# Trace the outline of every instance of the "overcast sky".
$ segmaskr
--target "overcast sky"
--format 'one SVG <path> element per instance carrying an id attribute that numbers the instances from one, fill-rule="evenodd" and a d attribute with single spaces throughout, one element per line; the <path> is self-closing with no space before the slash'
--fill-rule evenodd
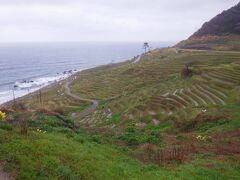
<path id="1" fill-rule="evenodd" d="M 0 42 L 14 42 L 57 41 L 177 41 L 185 39 L 198 29 L 204 22 L 209 20 L 214 16 L 238 3 L 240 0 L 148 0 L 58 0 L 0 0 Z"/>

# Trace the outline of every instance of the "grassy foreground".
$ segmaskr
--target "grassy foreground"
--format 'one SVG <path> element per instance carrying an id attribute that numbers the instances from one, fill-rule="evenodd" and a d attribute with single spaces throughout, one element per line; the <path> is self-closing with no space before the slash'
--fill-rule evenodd
<path id="1" fill-rule="evenodd" d="M 190 163 L 179 165 L 160 166 L 152 165 L 145 165 L 129 157 L 130 150 L 103 143 L 95 136 L 87 136 L 80 133 L 61 133 L 53 131 L 50 133 L 39 132 L 35 129 L 31 129 L 26 136 L 20 134 L 19 129 L 11 126 L 1 125 L 0 134 L 1 143 L 0 150 L 0 160 L 7 162 L 5 170 L 10 172 L 18 179 L 147 179 L 207 179 L 237 179 L 240 174 L 239 170 L 240 166 L 235 164 L 234 160 L 222 158 L 216 159 L 211 159 L 211 154 L 208 155 L 208 161 L 205 156 L 199 157 Z M 45 117 L 49 120 L 53 117 Z"/>

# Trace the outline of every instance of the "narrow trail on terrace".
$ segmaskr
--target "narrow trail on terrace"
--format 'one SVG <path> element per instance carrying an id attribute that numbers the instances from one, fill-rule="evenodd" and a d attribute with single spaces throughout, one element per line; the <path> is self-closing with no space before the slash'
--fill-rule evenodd
<path id="1" fill-rule="evenodd" d="M 72 93 L 69 87 L 69 86 L 71 82 L 69 80 L 67 83 L 66 81 L 65 87 L 65 91 L 66 95 L 67 95 L 77 100 L 82 101 L 90 102 L 91 104 L 90 106 L 81 112 L 77 113 L 75 113 L 74 117 L 82 118 L 94 112 L 97 108 L 99 104 L 99 101 L 97 100 L 93 100 L 85 98 L 83 98 Z"/>
<path id="2" fill-rule="evenodd" d="M 99 105 L 99 101 L 97 100 L 90 99 L 84 98 L 72 93 L 70 88 L 69 86 L 71 82 L 71 80 L 66 82 L 64 88 L 65 88 L 65 92 L 67 96 L 71 97 L 76 100 L 81 101 L 89 102 L 92 104 L 89 107 L 82 111 L 77 113 L 73 113 L 72 116 L 75 117 L 80 118 L 80 119 L 85 117 L 91 114 L 92 113 L 94 113 Z M 139 62 L 142 58 L 143 54 L 140 55 L 132 62 L 135 63 Z M 103 99 L 106 101 L 115 99 L 121 96 L 122 95 L 118 95 L 118 96 L 111 97 L 106 99 Z"/>

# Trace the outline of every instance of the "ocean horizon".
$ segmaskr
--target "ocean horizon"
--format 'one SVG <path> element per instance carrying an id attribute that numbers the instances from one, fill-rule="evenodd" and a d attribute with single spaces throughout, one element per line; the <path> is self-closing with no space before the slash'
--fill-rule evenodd
<path id="1" fill-rule="evenodd" d="M 13 99 L 13 90 L 16 97 L 20 97 L 50 84 L 68 77 L 73 73 L 79 71 L 110 63 L 115 63 L 131 59 L 135 56 L 143 53 L 142 43 L 99 43 L 86 43 L 70 42 L 68 43 L 20 43 L 0 44 L 0 104 L 4 103 Z M 173 43 L 154 42 L 149 42 L 152 49 L 165 47 L 173 45 Z"/>

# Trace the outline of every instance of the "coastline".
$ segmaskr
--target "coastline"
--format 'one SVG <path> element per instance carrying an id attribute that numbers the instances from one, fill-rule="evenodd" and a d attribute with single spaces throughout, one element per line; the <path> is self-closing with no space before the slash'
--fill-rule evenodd
<path id="1" fill-rule="evenodd" d="M 26 89 L 24 94 L 15 95 L 15 101 L 18 101 L 27 97 L 28 96 L 33 96 L 40 92 L 41 91 L 43 92 L 52 88 L 56 86 L 60 86 L 69 81 L 76 76 L 76 75 L 85 71 L 91 71 L 97 68 L 105 67 L 115 65 L 121 63 L 129 62 L 134 61 L 135 58 L 131 58 L 133 59 L 124 60 L 116 63 L 110 63 L 106 64 L 98 65 L 94 67 L 80 69 L 75 71 L 71 70 L 69 70 L 73 72 L 70 74 L 69 74 L 65 77 L 60 78 L 60 79 L 48 84 L 40 86 L 41 87 L 33 88 L 34 89 L 27 91 Z M 0 106 L 6 106 L 11 105 L 11 104 L 14 100 L 12 94 L 12 98 L 7 101 L 6 101 L 2 103 L 0 101 Z"/>
<path id="2" fill-rule="evenodd" d="M 140 47 L 140 42 L 125 42 L 121 43 L 117 42 L 105 43 L 83 43 L 79 42 L 77 43 L 63 43 L 53 44 L 49 43 L 43 44 L 28 44 L 20 46 L 20 44 L 13 44 L 10 46 L 3 44 L 1 47 L 1 51 L 6 53 L 0 55 L 2 59 L 0 63 L 2 68 L 0 74 L 1 75 L 0 82 L 0 104 L 4 104 L 12 100 L 13 100 L 13 88 L 17 98 L 28 95 L 53 83 L 53 79 L 64 71 L 73 70 L 77 68 L 81 71 L 84 69 L 90 69 L 98 66 L 122 62 L 131 59 L 136 55 L 142 53 L 142 49 Z M 165 46 L 170 44 L 170 42 L 153 42 L 153 46 L 160 47 Z M 47 82 L 51 80 L 51 83 Z"/>
<path id="3" fill-rule="evenodd" d="M 9 89 L 9 91 L 2 91 L 5 92 L 5 93 L 8 92 L 8 97 L 5 96 L 5 100 L 1 100 L 0 103 L 0 105 L 5 104 L 9 102 L 14 100 L 14 95 L 16 100 L 17 99 L 33 93 L 41 89 L 42 89 L 66 79 L 72 75 L 82 70 L 70 70 L 62 73 L 58 73 L 57 75 L 53 76 L 44 77 L 40 77 L 36 78 L 36 80 L 23 81 L 19 82 L 15 82 L 15 84 L 12 89 Z"/>

